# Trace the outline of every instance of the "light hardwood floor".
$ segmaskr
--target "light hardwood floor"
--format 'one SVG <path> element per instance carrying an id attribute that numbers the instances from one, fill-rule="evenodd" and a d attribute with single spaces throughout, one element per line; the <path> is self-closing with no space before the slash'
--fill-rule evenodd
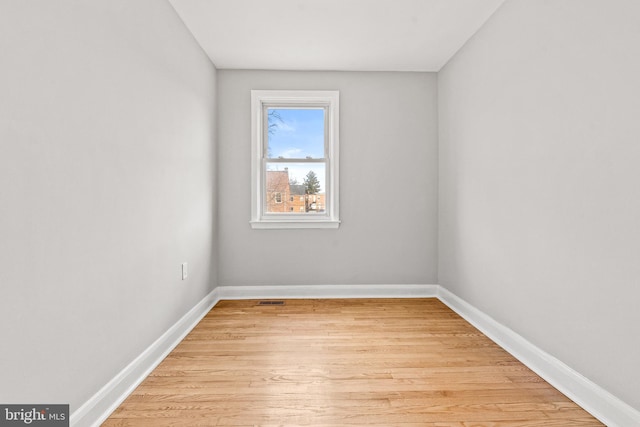
<path id="1" fill-rule="evenodd" d="M 348 299 L 344 300 L 286 300 L 285 306 L 258 306 L 256 301 L 221 301 L 107 420 L 103 426 L 306 426 L 454 426 L 458 427 L 539 426 L 551 427 L 600 426 L 599 422 L 483 335 L 437 299 Z"/>

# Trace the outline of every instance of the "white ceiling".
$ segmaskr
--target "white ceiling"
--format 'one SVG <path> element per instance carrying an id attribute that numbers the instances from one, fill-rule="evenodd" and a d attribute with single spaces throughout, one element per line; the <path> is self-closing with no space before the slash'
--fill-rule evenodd
<path id="1" fill-rule="evenodd" d="M 192 33 L 216 66 L 223 69 L 322 70 L 399 71 L 438 71 L 488 19 L 505 0 L 169 0 Z"/>

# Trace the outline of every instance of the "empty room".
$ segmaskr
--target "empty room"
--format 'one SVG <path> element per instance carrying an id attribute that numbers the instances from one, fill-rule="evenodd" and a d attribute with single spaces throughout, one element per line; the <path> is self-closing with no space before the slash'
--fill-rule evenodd
<path id="1" fill-rule="evenodd" d="M 0 0 L 0 426 L 408 426 L 472 427 L 537 426 L 640 427 L 640 1 L 629 0 Z"/>

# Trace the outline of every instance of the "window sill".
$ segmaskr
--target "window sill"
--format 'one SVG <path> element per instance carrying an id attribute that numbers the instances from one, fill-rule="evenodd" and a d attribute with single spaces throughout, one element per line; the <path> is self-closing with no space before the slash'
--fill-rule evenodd
<path id="1" fill-rule="evenodd" d="M 252 229 L 335 229 L 339 228 L 340 222 L 339 220 L 307 220 L 303 221 L 281 220 L 269 219 L 271 220 L 252 221 L 250 222 Z"/>

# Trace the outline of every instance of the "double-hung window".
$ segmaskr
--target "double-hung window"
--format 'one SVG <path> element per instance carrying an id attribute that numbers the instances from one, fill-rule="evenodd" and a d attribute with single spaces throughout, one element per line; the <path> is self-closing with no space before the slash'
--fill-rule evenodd
<path id="1" fill-rule="evenodd" d="M 339 228 L 338 201 L 338 183 L 339 91 L 288 91 L 252 90 L 251 94 L 252 122 L 252 204 L 251 224 L 253 228 Z"/>

